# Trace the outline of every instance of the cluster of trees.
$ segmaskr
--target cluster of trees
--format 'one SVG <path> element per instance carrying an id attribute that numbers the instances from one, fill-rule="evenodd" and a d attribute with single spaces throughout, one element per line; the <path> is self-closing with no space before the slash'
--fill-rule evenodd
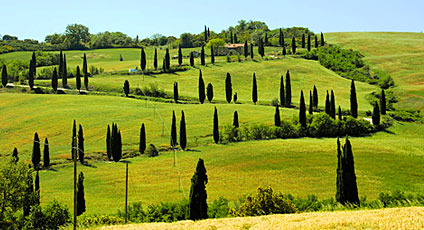
<path id="1" fill-rule="evenodd" d="M 180 137 L 179 139 L 179 143 L 177 141 L 177 131 L 176 120 L 175 111 L 173 111 L 171 127 L 171 135 L 170 146 L 174 149 L 179 144 L 181 148 L 182 150 L 186 150 L 187 144 L 187 137 L 186 128 L 185 115 L 183 109 L 181 112 L 181 116 L 179 133 Z"/>
<path id="2" fill-rule="evenodd" d="M 118 128 L 117 124 L 113 123 L 112 124 L 112 130 L 108 124 L 106 139 L 106 143 L 107 155 L 108 159 L 117 162 L 122 158 L 122 138 L 120 130 Z"/>

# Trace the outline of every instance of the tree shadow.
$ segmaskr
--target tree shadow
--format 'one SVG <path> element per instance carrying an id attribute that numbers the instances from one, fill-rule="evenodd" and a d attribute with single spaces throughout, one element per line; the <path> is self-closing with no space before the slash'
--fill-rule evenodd
<path id="1" fill-rule="evenodd" d="M 183 151 L 190 152 L 202 152 L 200 150 L 194 149 L 187 149 Z"/>
<path id="2" fill-rule="evenodd" d="M 87 162 L 83 162 L 82 164 L 81 162 L 81 165 L 92 168 L 96 168 L 98 167 Z"/>

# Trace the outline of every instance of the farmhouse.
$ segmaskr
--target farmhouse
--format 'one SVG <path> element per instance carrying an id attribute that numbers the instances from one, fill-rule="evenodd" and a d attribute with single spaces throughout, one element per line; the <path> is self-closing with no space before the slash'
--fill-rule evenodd
<path id="1" fill-rule="evenodd" d="M 214 49 L 214 52 L 215 56 L 219 56 L 234 55 L 243 55 L 244 53 L 244 45 L 243 43 L 239 43 L 237 44 L 227 44 L 223 47 L 218 47 Z M 249 55 L 250 54 L 250 50 L 248 50 Z"/>

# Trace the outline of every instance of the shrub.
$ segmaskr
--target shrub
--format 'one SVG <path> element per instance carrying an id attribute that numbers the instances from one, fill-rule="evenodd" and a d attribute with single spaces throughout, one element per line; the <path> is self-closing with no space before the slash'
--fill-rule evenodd
<path id="1" fill-rule="evenodd" d="M 396 120 L 400 121 L 411 122 L 422 120 L 422 117 L 419 110 L 395 110 L 394 112 L 390 113 L 389 112 L 389 116 Z"/>
<path id="2" fill-rule="evenodd" d="M 84 214 L 78 217 L 78 226 L 87 228 L 102 225 L 116 225 L 123 224 L 125 223 L 124 218 L 126 217 L 121 218 L 121 217 L 106 215 L 87 215 L 85 212 Z"/>
<path id="3" fill-rule="evenodd" d="M 279 100 L 276 98 L 274 98 L 273 100 L 272 98 L 271 105 L 275 107 L 279 105 Z"/>
<path id="4" fill-rule="evenodd" d="M 311 135 L 317 137 L 331 137 L 338 133 L 337 131 L 337 127 L 335 124 L 335 122 L 328 114 L 324 113 L 320 113 L 312 117 L 314 118 L 312 120 L 312 121 L 309 127 Z"/>
<path id="5" fill-rule="evenodd" d="M 31 206 L 31 211 L 29 216 L 25 218 L 24 228 L 31 229 L 59 229 L 59 227 L 71 222 L 70 215 L 69 211 L 67 207 L 62 205 L 56 201 L 52 201 L 44 210 L 38 205 Z"/>
<path id="6" fill-rule="evenodd" d="M 223 218 L 228 216 L 229 210 L 229 200 L 226 199 L 220 196 L 218 200 L 214 200 L 208 207 L 208 217 L 211 218 Z"/>
<path id="7" fill-rule="evenodd" d="M 222 139 L 223 142 L 237 142 L 242 140 L 242 134 L 241 136 L 240 128 L 238 128 L 232 125 L 226 125 L 223 132 Z"/>
<path id="8" fill-rule="evenodd" d="M 159 154 L 159 153 L 156 147 L 152 144 L 151 144 L 147 147 L 146 152 L 147 156 L 152 157 L 158 156 Z"/>
<path id="9" fill-rule="evenodd" d="M 341 134 L 345 135 L 354 136 L 360 136 L 366 134 L 371 133 L 375 131 L 374 128 L 371 123 L 367 121 L 362 119 L 358 120 L 350 116 L 346 116 L 345 119 L 344 124 L 344 128 L 341 133 Z"/>

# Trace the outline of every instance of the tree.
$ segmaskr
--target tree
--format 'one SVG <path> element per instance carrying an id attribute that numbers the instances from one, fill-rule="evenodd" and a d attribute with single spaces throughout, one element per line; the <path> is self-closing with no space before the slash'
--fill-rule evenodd
<path id="1" fill-rule="evenodd" d="M 170 58 L 169 49 L 167 48 L 166 50 L 165 57 L 166 71 L 170 71 L 171 67 L 170 69 Z"/>
<path id="2" fill-rule="evenodd" d="M 373 108 L 372 121 L 373 125 L 376 126 L 380 125 L 380 110 L 378 104 L 379 103 L 375 103 Z"/>
<path id="3" fill-rule="evenodd" d="M 81 88 L 81 77 L 80 70 L 79 66 L 77 66 L 76 77 L 76 85 L 79 92 Z"/>
<path id="4" fill-rule="evenodd" d="M 7 68 L 5 64 L 3 65 L 2 74 L 2 83 L 3 87 L 6 87 L 7 83 L 8 83 L 8 79 Z"/>
<path id="5" fill-rule="evenodd" d="M 178 50 L 178 62 L 180 67 L 182 64 L 182 57 L 183 59 L 182 54 L 181 45 L 179 45 Z"/>
<path id="6" fill-rule="evenodd" d="M 338 119 L 341 120 L 342 120 L 342 111 L 340 105 L 338 108 Z"/>
<path id="7" fill-rule="evenodd" d="M 177 103 L 178 103 L 178 97 L 179 99 L 178 90 L 178 83 L 176 82 L 174 82 L 173 92 L 174 98 L 174 102 Z"/>
<path id="8" fill-rule="evenodd" d="M 25 192 L 23 195 L 23 216 L 25 217 L 29 215 L 32 206 L 38 202 L 36 200 L 37 198 L 34 192 L 32 172 L 31 171 L 27 171 L 26 176 L 26 181 Z"/>
<path id="9" fill-rule="evenodd" d="M 207 198 L 206 185 L 208 182 L 208 178 L 206 174 L 206 170 L 203 159 L 199 158 L 197 165 L 196 170 L 191 180 L 191 184 L 189 200 L 189 218 L 192 220 L 208 219 L 207 210 L 208 209 L 207 202 Z"/>
<path id="10" fill-rule="evenodd" d="M 83 74 L 84 78 L 88 77 L 88 69 L 86 55 L 84 52 L 83 63 Z"/>
<path id="11" fill-rule="evenodd" d="M 12 159 L 15 164 L 19 161 L 18 151 L 16 147 L 15 147 L 12 154 Z"/>
<path id="12" fill-rule="evenodd" d="M 336 116 L 335 103 L 335 98 L 333 90 L 331 90 L 331 94 L 330 107 L 330 115 L 334 120 Z"/>
<path id="13" fill-rule="evenodd" d="M 211 103 L 213 99 L 213 87 L 211 83 L 208 83 L 207 88 L 207 97 L 209 102 Z"/>
<path id="14" fill-rule="evenodd" d="M 313 113 L 313 101 L 312 92 L 310 91 L 309 106 L 309 111 L 308 111 L 311 116 Z"/>
<path id="15" fill-rule="evenodd" d="M 206 42 L 208 37 L 207 30 L 207 28 L 205 24 L 204 31 L 204 41 Z"/>
<path id="16" fill-rule="evenodd" d="M 78 24 L 67 25 L 65 33 L 66 39 L 69 43 L 71 49 L 83 48 L 83 44 L 81 43 L 88 43 L 90 40 L 90 35 L 88 27 Z"/>
<path id="17" fill-rule="evenodd" d="M 33 66 L 33 62 L 34 61 L 30 60 L 29 68 L 28 77 L 28 84 L 31 90 L 33 89 L 34 85 L 34 79 Z M 8 73 L 4 74 L 7 75 L 7 74 Z M 4 67 L 5 69 L 5 66 Z M 2 75 L 3 77 L 3 74 Z"/>
<path id="18" fill-rule="evenodd" d="M 143 46 L 141 49 L 141 53 L 140 66 L 143 72 L 145 70 L 146 66 L 146 56 Z"/>
<path id="19" fill-rule="evenodd" d="M 386 102 L 385 93 L 384 89 L 382 89 L 380 99 L 380 103 L 381 115 L 386 115 Z"/>
<path id="20" fill-rule="evenodd" d="M 348 137 L 346 137 L 346 141 L 344 146 L 342 148 L 343 151 L 340 150 L 340 142 L 338 138 L 337 142 L 338 162 L 336 188 L 337 188 L 336 197 L 337 201 L 344 205 L 347 204 L 358 206 L 360 205 L 356 180 L 356 176 L 354 166 L 354 160 L 353 156 L 352 147 Z"/>
<path id="21" fill-rule="evenodd" d="M 199 70 L 199 80 L 198 84 L 199 96 L 199 100 L 201 104 L 203 104 L 205 99 L 205 87 L 204 82 L 202 76 L 202 72 L 203 71 Z"/>
<path id="22" fill-rule="evenodd" d="M 256 105 L 258 95 L 257 94 L 257 85 L 255 73 L 253 73 L 253 77 L 252 92 L 252 100 L 255 105 Z"/>
<path id="23" fill-rule="evenodd" d="M 46 136 L 44 143 L 43 159 L 44 167 L 47 168 L 50 166 L 49 148 L 49 145 L 47 137 Z"/>
<path id="24" fill-rule="evenodd" d="M 215 56 L 213 46 L 211 46 L 211 64 L 214 64 L 215 62 Z"/>
<path id="25" fill-rule="evenodd" d="M 77 136 L 76 126 L 76 122 L 75 119 L 73 123 L 72 138 L 72 146 L 71 153 L 72 159 L 73 161 L 75 157 L 76 157 L 78 156 L 74 156 L 74 149 L 76 152 L 77 148 L 77 139 L 75 138 L 77 138 L 76 134 Z"/>
<path id="26" fill-rule="evenodd" d="M 154 68 L 156 71 L 158 66 L 157 57 L 158 59 L 157 54 L 157 48 L 155 48 L 154 59 Z"/>
<path id="27" fill-rule="evenodd" d="M 233 34 L 231 30 L 230 35 L 230 43 L 233 44 L 234 42 L 233 38 Z"/>
<path id="28" fill-rule="evenodd" d="M 106 147 L 108 160 L 111 160 L 112 156 L 111 141 L 111 136 L 110 127 L 108 124 L 106 139 Z"/>
<path id="29" fill-rule="evenodd" d="M 286 95 L 285 96 L 285 105 L 286 107 L 290 107 L 291 105 L 291 100 L 292 102 L 291 95 L 292 97 L 291 92 L 291 86 L 290 75 L 289 70 L 287 70 L 285 82 L 286 83 L 285 86 L 286 86 L 285 91 Z"/>
<path id="30" fill-rule="evenodd" d="M 118 128 L 117 124 L 112 123 L 111 144 L 111 154 L 115 162 L 119 162 L 122 156 L 122 139 L 120 130 Z"/>
<path id="31" fill-rule="evenodd" d="M 350 108 L 352 117 L 357 118 L 358 116 L 358 106 L 357 102 L 356 91 L 355 87 L 354 80 L 351 81 L 350 98 Z"/>
<path id="32" fill-rule="evenodd" d="M 303 92 L 303 90 L 301 90 L 300 102 L 299 117 L 299 123 L 303 126 L 301 127 L 306 127 L 306 108 Z"/>
<path id="33" fill-rule="evenodd" d="M 230 103 L 232 98 L 232 88 L 231 77 L 230 73 L 227 72 L 227 74 L 225 82 L 226 99 L 228 103 Z"/>
<path id="34" fill-rule="evenodd" d="M 282 52 L 283 56 L 286 56 L 287 52 L 286 53 L 286 49 L 287 48 L 283 47 L 283 51 Z"/>
<path id="35" fill-rule="evenodd" d="M 307 50 L 310 51 L 311 51 L 311 37 L 309 33 L 308 35 L 307 46 Z"/>
<path id="36" fill-rule="evenodd" d="M 218 115 L 216 107 L 215 107 L 214 111 L 213 128 L 213 134 L 214 142 L 217 144 L 219 141 L 219 132 L 218 119 Z"/>
<path id="37" fill-rule="evenodd" d="M 314 40 L 315 42 L 315 48 L 318 48 L 318 39 L 316 35 Z"/>
<path id="38" fill-rule="evenodd" d="M 139 150 L 140 154 L 143 154 L 146 148 L 146 136 L 145 127 L 144 123 L 143 123 L 140 129 L 140 135 L 139 146 Z"/>
<path id="39" fill-rule="evenodd" d="M 130 88 L 129 81 L 127 80 L 125 80 L 123 88 L 125 94 L 127 98 L 130 90 Z"/>
<path id="40" fill-rule="evenodd" d="M 253 49 L 253 45 L 251 42 L 250 47 L 250 56 L 253 61 L 254 55 Z"/>
<path id="41" fill-rule="evenodd" d="M 84 144 L 83 129 L 81 124 L 79 125 L 78 138 L 78 153 L 79 159 L 82 165 L 84 162 Z"/>
<path id="42" fill-rule="evenodd" d="M 279 30 L 279 45 L 282 47 L 284 47 L 284 35 L 281 28 Z"/>
<path id="43" fill-rule="evenodd" d="M 34 51 L 32 54 L 32 61 L 33 65 L 32 67 L 32 71 L 34 78 L 36 75 L 36 65 L 37 67 L 36 62 L 36 56 Z"/>
<path id="44" fill-rule="evenodd" d="M 279 107 L 277 104 L 274 116 L 274 125 L 278 127 L 281 126 L 281 121 Z"/>
<path id="45" fill-rule="evenodd" d="M 324 41 L 324 36 L 322 32 L 321 33 L 321 46 L 324 46 L 325 42 Z"/>
<path id="46" fill-rule="evenodd" d="M 77 216 L 81 215 L 82 214 L 86 211 L 85 199 L 84 190 L 84 177 L 83 172 L 80 172 L 80 173 L 78 177 L 77 190 Z"/>
<path id="47" fill-rule="evenodd" d="M 261 56 L 263 59 L 264 53 L 264 45 L 262 39 L 260 38 L 258 42 L 258 52 Z"/>
<path id="48" fill-rule="evenodd" d="M 172 121 L 171 128 L 171 137 L 170 144 L 173 149 L 174 149 L 177 144 L 177 136 L 176 125 L 176 121 L 175 112 L 173 111 Z"/>
<path id="49" fill-rule="evenodd" d="M 264 46 L 268 45 L 268 35 L 269 34 L 265 33 Z"/>
<path id="50" fill-rule="evenodd" d="M 67 69 L 66 56 L 64 53 L 63 58 L 63 64 L 62 79 L 62 87 L 65 88 L 67 87 Z"/>
<path id="51" fill-rule="evenodd" d="M 183 150 L 185 150 L 187 145 L 187 140 L 186 129 L 185 116 L 184 111 L 180 111 L 182 112 L 182 115 L 180 123 L 180 145 Z"/>
<path id="52" fill-rule="evenodd" d="M 296 42 L 294 36 L 292 39 L 292 54 L 296 54 Z"/>
<path id="53" fill-rule="evenodd" d="M 280 81 L 280 105 L 283 107 L 285 104 L 285 95 L 284 82 L 284 78 L 285 77 L 281 76 Z"/>
<path id="54" fill-rule="evenodd" d="M 233 96 L 233 101 L 235 105 L 237 103 L 238 95 L 237 97 L 237 92 L 235 92 Z"/>
<path id="55" fill-rule="evenodd" d="M 243 49 L 244 47 L 244 55 L 246 60 L 249 54 L 248 53 L 249 48 L 248 45 L 247 41 L 246 39 Z"/>
<path id="56" fill-rule="evenodd" d="M 36 170 L 36 175 L 34 183 L 34 190 L 36 195 L 37 193 L 38 197 L 37 197 L 38 199 L 37 200 L 38 202 L 37 202 L 39 205 L 39 200 L 40 188 L 40 183 L 38 170 Z"/>
<path id="57" fill-rule="evenodd" d="M 305 48 L 305 34 L 302 34 L 302 38 L 301 45 L 302 48 Z"/>
<path id="58" fill-rule="evenodd" d="M 329 115 L 330 117 L 331 115 L 331 107 L 330 109 L 331 105 L 331 102 L 330 102 L 328 90 L 327 91 L 325 105 L 325 113 Z"/>
<path id="59" fill-rule="evenodd" d="M 62 79 L 63 78 L 63 74 L 64 66 L 63 67 L 64 62 L 63 58 L 64 58 L 62 50 L 60 50 L 59 59 L 59 67 L 58 72 L 59 70 L 59 75 Z M 32 70 L 32 66 L 30 62 L 30 71 Z"/>
<path id="60" fill-rule="evenodd" d="M 234 36 L 234 43 L 238 43 L 237 35 L 235 33 Z"/>
<path id="61" fill-rule="evenodd" d="M 55 91 L 57 91 L 58 81 L 58 79 L 56 67 L 55 67 L 53 71 L 51 83 L 52 85 L 52 89 Z"/>
<path id="62" fill-rule="evenodd" d="M 190 66 L 194 67 L 194 57 L 193 52 L 190 52 Z"/>
<path id="63" fill-rule="evenodd" d="M 40 140 L 37 132 L 35 132 L 34 137 L 33 144 L 32 161 L 34 169 L 37 170 L 39 167 L 40 162 L 41 158 L 40 144 Z"/>
<path id="64" fill-rule="evenodd" d="M 313 93 L 313 104 L 316 111 L 318 108 L 318 92 L 316 87 L 314 84 Z"/>
<path id="65" fill-rule="evenodd" d="M 200 57 L 201 57 L 201 65 L 205 65 L 205 57 L 204 46 L 202 46 Z"/>
<path id="66" fill-rule="evenodd" d="M 236 128 L 240 127 L 239 126 L 238 113 L 239 112 L 235 111 L 233 117 L 233 126 Z"/>

